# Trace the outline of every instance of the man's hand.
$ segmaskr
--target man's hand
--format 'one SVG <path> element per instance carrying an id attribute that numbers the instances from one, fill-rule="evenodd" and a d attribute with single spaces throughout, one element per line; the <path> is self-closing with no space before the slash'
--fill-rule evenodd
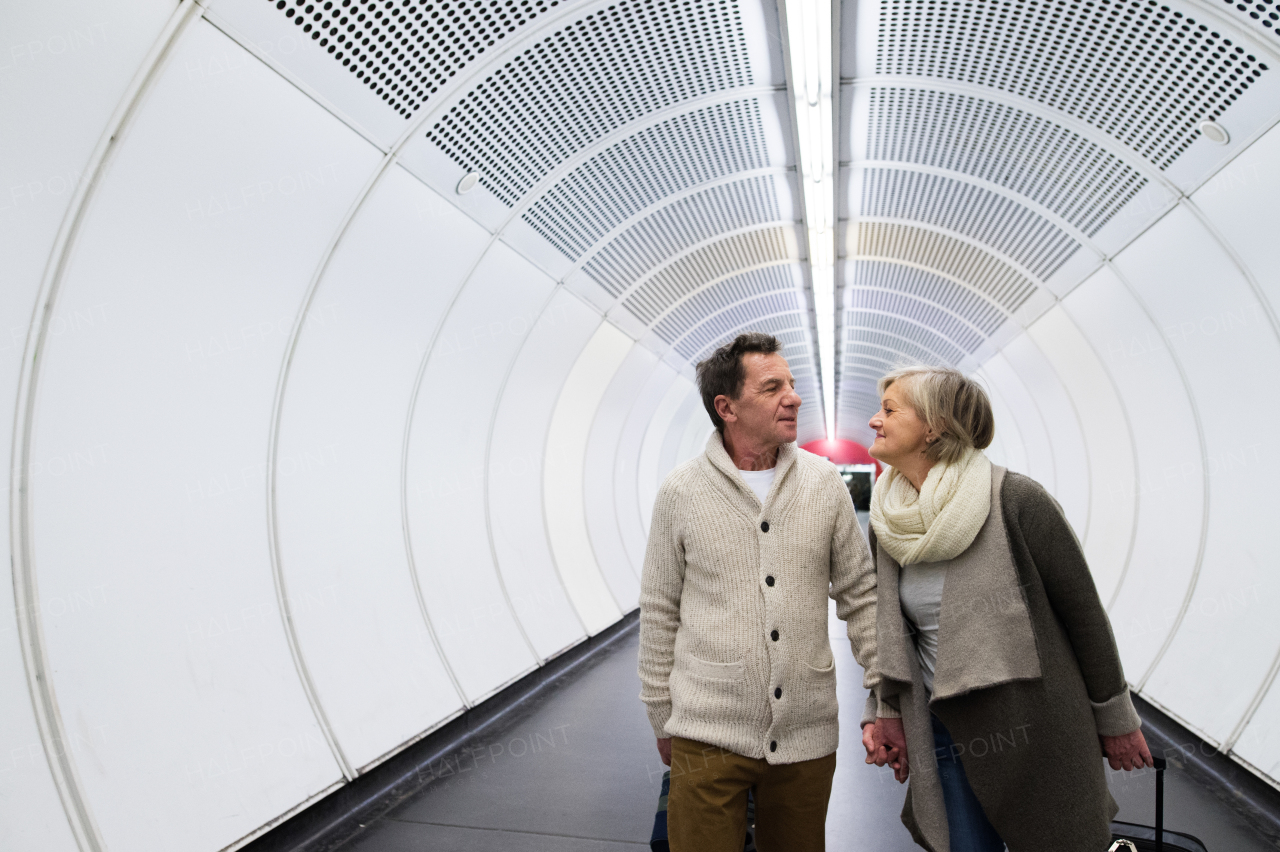
<path id="1" fill-rule="evenodd" d="M 1154 765 L 1152 756 L 1141 730 L 1137 729 L 1127 734 L 1116 736 L 1100 736 L 1103 754 L 1108 760 L 1111 769 L 1116 770 L 1123 769 L 1127 771 L 1144 767 L 1150 767 Z"/>
<path id="2" fill-rule="evenodd" d="M 671 738 L 657 738 L 657 748 L 663 764 L 667 766 L 671 766 L 671 752 L 672 742 Z"/>
<path id="3" fill-rule="evenodd" d="M 881 766 L 890 765 L 894 771 L 895 779 L 901 783 L 905 782 L 909 776 L 909 767 L 906 741 L 901 718 L 878 718 L 875 723 L 869 723 L 863 726 L 863 744 L 867 751 L 866 763 Z"/>

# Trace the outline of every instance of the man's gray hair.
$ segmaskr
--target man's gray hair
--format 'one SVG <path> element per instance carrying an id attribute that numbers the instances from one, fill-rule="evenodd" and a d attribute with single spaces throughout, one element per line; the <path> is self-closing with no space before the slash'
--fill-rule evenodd
<path id="1" fill-rule="evenodd" d="M 735 400 L 742 394 L 746 376 L 746 369 L 742 357 L 749 353 L 775 354 L 782 350 L 782 343 L 774 336 L 758 332 L 748 332 L 739 335 L 731 342 L 716 349 L 711 355 L 696 366 L 697 381 L 704 406 L 717 430 L 723 435 L 724 422 L 715 409 L 714 399 L 722 394 Z"/>

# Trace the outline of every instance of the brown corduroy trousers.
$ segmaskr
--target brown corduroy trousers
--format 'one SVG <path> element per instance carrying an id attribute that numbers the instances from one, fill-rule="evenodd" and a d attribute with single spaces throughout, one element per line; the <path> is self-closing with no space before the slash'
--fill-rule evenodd
<path id="1" fill-rule="evenodd" d="M 744 757 L 715 746 L 677 737 L 672 739 L 670 787 L 668 801 L 668 836 L 672 852 L 741 852 L 745 841 L 748 790 L 755 788 L 756 847 L 761 852 L 823 852 L 825 848 L 825 822 L 837 754 L 792 764 L 771 765 L 765 760 Z"/>

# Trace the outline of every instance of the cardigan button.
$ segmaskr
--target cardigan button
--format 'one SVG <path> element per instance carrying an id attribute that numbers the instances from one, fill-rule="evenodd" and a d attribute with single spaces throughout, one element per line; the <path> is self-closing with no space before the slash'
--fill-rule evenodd
<path id="1" fill-rule="evenodd" d="M 776 741 L 771 741 L 770 746 L 770 751 L 775 753 L 777 749 L 777 745 Z"/>
<path id="2" fill-rule="evenodd" d="M 779 633 L 777 630 L 773 630 L 770 635 L 772 640 L 776 642 L 779 638 Z"/>
<path id="3" fill-rule="evenodd" d="M 773 587 L 775 583 L 775 578 L 771 575 L 766 577 L 765 581 L 767 586 Z"/>
<path id="4" fill-rule="evenodd" d="M 774 693 L 774 697 L 777 699 L 781 699 L 782 691 L 780 687 L 776 687 Z"/>
<path id="5" fill-rule="evenodd" d="M 762 531 L 766 533 L 769 531 L 770 527 L 768 521 L 762 521 L 760 526 Z"/>

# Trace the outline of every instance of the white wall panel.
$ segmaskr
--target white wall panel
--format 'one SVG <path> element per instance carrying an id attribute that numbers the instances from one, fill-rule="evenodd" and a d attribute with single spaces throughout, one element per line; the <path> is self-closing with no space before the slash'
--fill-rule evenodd
<path id="1" fill-rule="evenodd" d="M 3 92 L 3 117 L 0 128 L 0 257 L 4 258 L 4 279 L 0 294 L 0 398 L 6 401 L 0 420 L 0 446 L 12 446 L 12 402 L 16 396 L 24 342 L 43 272 L 59 227 L 107 124 L 175 6 L 167 0 L 104 3 L 85 0 L 51 0 L 39 3 L 0 4 L 0 32 L 5 33 L 5 46 L 0 52 L 0 88 Z M 53 783 L 33 713 L 19 646 L 12 581 L 0 583 L 0 785 L 0 849 L 72 850 L 75 842 Z M 100 304 L 79 316 L 59 310 L 50 323 L 50 333 L 59 337 L 111 319 L 109 306 Z M 0 548 L 9 553 L 9 525 L 0 528 Z M 48 601 L 42 606 L 69 607 L 72 603 Z M 84 752 L 73 737 L 72 752 L 78 756 Z"/>
<path id="2" fill-rule="evenodd" d="M 646 348 L 637 344 L 632 346 L 610 382 L 596 411 L 587 441 L 583 484 L 587 527 L 598 562 L 621 609 L 628 612 L 638 605 L 640 563 L 634 562 L 625 545 L 620 526 L 615 460 L 622 445 L 628 414 L 635 403 L 637 388 L 643 388 L 657 361 L 656 356 Z"/>
<path id="3" fill-rule="evenodd" d="M 276 465 L 277 518 L 282 571 L 302 652 L 334 731 L 353 765 L 363 767 L 461 708 L 462 702 L 449 677 L 421 611 L 405 549 L 401 515 L 401 465 L 405 418 L 418 365 L 450 299 L 488 243 L 488 235 L 402 169 L 391 169 L 363 206 L 340 243 L 315 294 L 293 358 L 283 405 Z"/>
<path id="4" fill-rule="evenodd" d="M 1105 368 L 1069 315 L 1056 305 L 1029 327 L 1028 333 L 1051 363 L 1073 400 L 1086 446 L 1091 482 L 1087 538 L 1083 541 L 1085 554 L 1099 594 L 1104 603 L 1110 601 L 1120 582 L 1129 558 L 1131 534 L 1136 517 L 1134 495 L 1136 480 L 1133 441 L 1123 405 Z"/>
<path id="5" fill-rule="evenodd" d="M 633 345 L 633 340 L 609 322 L 602 322 L 578 358 L 565 382 L 556 406 L 546 444 L 544 479 L 544 501 L 548 531 L 558 569 L 573 602 L 589 633 L 593 635 L 618 619 L 622 613 L 605 580 L 604 571 L 614 574 L 617 582 L 625 582 L 629 575 L 616 564 L 599 566 L 588 533 L 584 500 L 584 459 L 592 421 L 610 382 Z"/>
<path id="6" fill-rule="evenodd" d="M 685 433 L 696 417 L 705 415 L 700 396 L 696 386 L 690 383 L 691 388 L 681 404 L 667 429 L 657 460 L 656 483 L 660 484 L 670 470 L 674 468 L 678 462 L 680 449 L 684 442 Z"/>
<path id="7" fill-rule="evenodd" d="M 1021 334 L 1008 344 L 1003 352 L 1010 365 L 1021 380 L 1043 419 L 1054 458 L 1055 484 L 1051 492 L 1062 506 L 1078 537 L 1087 545 L 1089 532 L 1088 519 L 1090 492 L 1090 471 L 1078 415 L 1070 397 L 1053 367 L 1031 338 Z"/>
<path id="8" fill-rule="evenodd" d="M 995 432 L 992 445 L 986 452 L 994 463 L 1001 465 L 1012 471 L 1029 475 L 1026 450 L 1018 424 L 1013 412 L 991 378 L 980 368 L 973 376 L 986 390 L 992 406 L 995 423 Z"/>
<path id="9" fill-rule="evenodd" d="M 1280 421 L 1280 397 L 1260 389 L 1258 377 L 1280 373 L 1280 350 L 1275 331 L 1250 288 L 1223 250 L 1187 208 L 1174 210 L 1117 258 L 1117 266 L 1144 299 L 1185 371 L 1205 434 L 1210 495 L 1208 535 L 1198 581 L 1181 627 L 1145 687 L 1148 694 L 1216 741 L 1229 737 L 1261 685 L 1280 642 L 1280 624 L 1271 611 L 1271 603 L 1280 598 L 1280 573 L 1273 568 L 1274 501 L 1269 487 L 1280 475 L 1280 456 L 1264 425 Z M 1206 689 L 1200 679 L 1187 673 L 1211 672 L 1215 688 Z"/>
<path id="10" fill-rule="evenodd" d="M 690 414 L 680 439 L 675 458 L 674 465 L 678 465 L 701 454 L 705 450 L 705 445 L 714 426 L 706 413 L 700 397 Z"/>
<path id="11" fill-rule="evenodd" d="M 1273 781 L 1280 777 L 1280 691 L 1273 682 L 1266 696 L 1257 709 L 1251 721 L 1235 744 L 1233 751 L 1251 764 L 1253 768 L 1266 774 Z"/>
<path id="12" fill-rule="evenodd" d="M 642 506 L 640 471 L 645 439 L 651 422 L 677 377 L 677 373 L 656 358 L 653 370 L 638 392 L 626 416 L 626 421 L 614 455 L 615 506 L 618 518 L 619 532 L 638 576 L 642 568 L 652 504 L 652 495 L 649 503 Z"/>
<path id="13" fill-rule="evenodd" d="M 1268 302 L 1273 314 L 1280 312 L 1280 242 L 1274 238 L 1274 216 L 1270 214 L 1276 198 L 1280 196 L 1280 125 L 1276 125 L 1231 162 L 1192 196 L 1193 201 L 1210 220 L 1250 270 Z"/>
<path id="14" fill-rule="evenodd" d="M 1055 458 L 1043 416 L 1036 401 L 1028 391 L 1026 386 L 1003 354 L 997 354 L 984 363 L 982 372 L 995 396 L 1002 400 L 1007 410 L 1015 419 L 1025 455 L 1026 467 L 1020 471 L 1038 482 L 1051 493 L 1055 493 L 1057 480 Z M 997 419 L 996 428 L 998 432 L 1001 428 L 1001 422 Z"/>
<path id="15" fill-rule="evenodd" d="M 555 283 L 500 242 L 494 242 L 449 311 L 421 378 L 410 430 L 406 471 L 406 512 L 413 559 L 438 640 L 468 700 L 476 702 L 532 668 L 537 662 L 512 612 L 489 546 L 485 499 L 486 473 L 484 467 L 487 430 L 481 425 L 493 411 L 510 364 Z"/>
<path id="16" fill-rule="evenodd" d="M 299 680 L 278 612 L 267 539 L 264 464 L 276 382 L 289 330 L 321 251 L 378 161 L 375 150 L 204 22 L 187 31 L 139 113 L 88 214 L 58 306 L 71 315 L 110 305 L 112 320 L 49 339 L 34 425 L 33 464 L 33 556 L 40 592 L 48 601 L 97 594 L 102 604 L 45 619 L 57 698 L 72 731 L 92 744 L 78 766 L 89 803 L 110 849 L 205 850 L 226 845 L 333 784 L 341 776 Z M 233 68 L 213 77 L 192 72 L 224 56 L 238 57 Z M 54 476 L 56 459 L 83 460 L 68 476 Z"/>
<path id="17" fill-rule="evenodd" d="M 555 407 L 567 376 L 600 322 L 600 315 L 561 287 L 535 322 L 511 369 L 495 418 L 489 452 L 489 525 L 498 564 L 518 618 L 541 658 L 548 658 L 588 635 L 556 569 L 544 515 L 543 491 L 545 468 L 544 450 Z"/>
<path id="18" fill-rule="evenodd" d="M 667 469 L 661 466 L 661 458 L 665 442 L 673 422 L 695 388 L 694 384 L 683 377 L 678 378 L 669 386 L 649 419 L 640 449 L 636 476 L 638 509 L 646 538 L 647 536 L 654 502 L 662 477 Z"/>
<path id="19" fill-rule="evenodd" d="M 1111 607 L 1113 625 L 1128 678 L 1137 683 L 1148 669 L 1176 621 L 1197 560 L 1203 517 L 1203 481 L 1199 439 L 1188 395 L 1166 340 L 1121 280 L 1106 267 L 1087 280 L 1064 301 L 1063 306 L 1104 361 L 1123 401 L 1136 441 L 1138 478 L 1134 486 L 1106 480 L 1105 494 L 1123 486 L 1125 499 L 1135 499 L 1138 511 L 1129 568 Z"/>

